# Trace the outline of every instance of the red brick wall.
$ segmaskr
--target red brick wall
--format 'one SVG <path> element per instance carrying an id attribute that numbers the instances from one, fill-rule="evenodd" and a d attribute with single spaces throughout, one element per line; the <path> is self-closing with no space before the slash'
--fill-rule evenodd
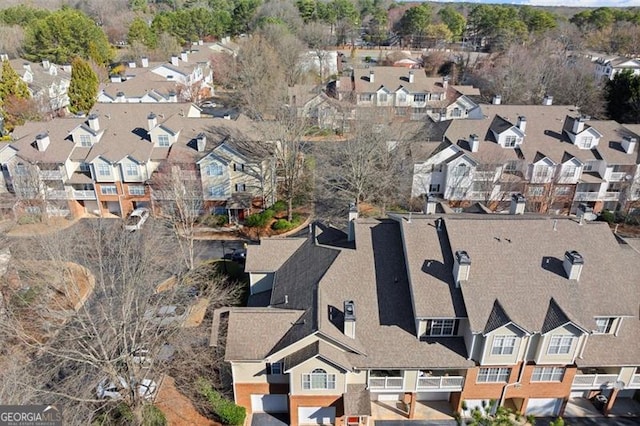
<path id="1" fill-rule="evenodd" d="M 505 400 L 511 398 L 518 398 L 523 401 L 522 406 L 525 410 L 529 398 L 562 398 L 568 400 L 571 391 L 571 387 L 576 371 L 575 367 L 566 367 L 565 374 L 562 382 L 530 382 L 534 369 L 538 365 L 532 364 L 524 365 L 524 370 L 522 374 L 521 382 L 519 387 L 511 386 L 507 389 L 505 396 Z M 506 383 L 476 383 L 479 367 L 468 369 L 464 388 L 456 404 L 452 396 L 452 406 L 455 411 L 461 411 L 461 400 L 470 399 L 499 400 Z M 511 366 L 512 370 L 509 379 L 509 383 L 517 383 L 521 363 L 517 365 Z"/>
<path id="2" fill-rule="evenodd" d="M 289 390 L 288 384 L 251 383 L 237 383 L 234 387 L 236 404 L 245 407 L 247 411 L 247 414 L 252 413 L 251 406 L 251 394 L 288 394 Z"/>

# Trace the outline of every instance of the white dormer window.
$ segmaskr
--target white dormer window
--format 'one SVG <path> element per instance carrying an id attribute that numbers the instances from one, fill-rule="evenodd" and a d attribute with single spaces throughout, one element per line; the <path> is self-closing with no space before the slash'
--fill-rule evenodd
<path id="1" fill-rule="evenodd" d="M 582 138 L 579 143 L 579 148 L 584 149 L 590 149 L 592 145 L 593 141 L 593 137 L 591 136 L 586 136 Z"/>
<path id="2" fill-rule="evenodd" d="M 535 177 L 538 178 L 545 178 L 548 176 L 549 172 L 549 168 L 546 166 L 536 166 L 534 172 Z"/>
<path id="3" fill-rule="evenodd" d="M 427 329 L 425 334 L 428 336 L 451 336 L 455 335 L 457 322 L 455 319 L 435 319 L 427 321 Z"/>
<path id="4" fill-rule="evenodd" d="M 505 142 L 504 146 L 507 147 L 514 147 L 516 146 L 517 138 L 515 135 L 509 135 L 505 137 Z"/>
<path id="5" fill-rule="evenodd" d="M 125 172 L 127 176 L 138 176 L 139 174 L 139 170 L 138 165 L 132 163 L 128 163 L 125 168 Z"/>
<path id="6" fill-rule="evenodd" d="M 159 147 L 169 147 L 170 145 L 169 137 L 168 135 L 164 135 L 160 134 L 162 135 L 158 135 L 158 143 Z"/>
<path id="7" fill-rule="evenodd" d="M 379 94 L 378 95 L 378 102 L 385 103 L 386 103 L 388 98 L 386 93 L 381 93 Z"/>
<path id="8" fill-rule="evenodd" d="M 102 163 L 104 164 L 98 164 L 98 175 L 101 176 L 106 177 L 111 175 L 111 167 L 107 164 Z"/>
<path id="9" fill-rule="evenodd" d="M 599 334 L 607 334 L 612 332 L 614 322 L 615 318 L 609 317 L 604 317 L 600 318 L 596 318 L 596 328 L 595 332 Z"/>
<path id="10" fill-rule="evenodd" d="M 79 170 L 82 172 L 90 172 L 90 164 L 83 162 L 81 164 L 80 162 Z"/>
<path id="11" fill-rule="evenodd" d="M 516 336 L 495 336 L 493 340 L 492 351 L 492 355 L 512 355 L 515 347 L 516 340 Z"/>
<path id="12" fill-rule="evenodd" d="M 563 167 L 562 172 L 562 177 L 574 177 L 576 172 L 576 166 L 572 165 L 567 165 Z"/>
<path id="13" fill-rule="evenodd" d="M 426 94 L 417 94 L 415 95 L 414 96 L 414 101 L 417 102 L 425 102 L 426 100 Z"/>
<path id="14" fill-rule="evenodd" d="M 568 335 L 556 335 L 551 337 L 547 353 L 550 354 L 569 354 L 571 350 L 573 344 L 574 336 Z"/>
<path id="15" fill-rule="evenodd" d="M 91 139 L 89 135 L 81 135 L 79 136 L 80 140 L 80 145 L 83 147 L 90 147 L 92 146 L 91 141 Z"/>
<path id="16" fill-rule="evenodd" d="M 215 164 L 206 165 L 205 172 L 207 176 L 218 176 L 223 174 L 223 169 L 221 165 L 217 164 L 213 163 Z"/>
<path id="17" fill-rule="evenodd" d="M 461 117 L 462 114 L 460 108 L 457 108 L 457 107 L 453 109 L 452 113 L 452 117 L 456 117 L 455 118 Z"/>

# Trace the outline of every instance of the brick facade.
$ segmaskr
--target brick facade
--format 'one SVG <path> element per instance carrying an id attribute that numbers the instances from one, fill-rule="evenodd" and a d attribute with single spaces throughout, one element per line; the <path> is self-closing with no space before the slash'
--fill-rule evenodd
<path id="1" fill-rule="evenodd" d="M 562 413 L 571 393 L 571 386 L 577 370 L 575 366 L 566 366 L 562 382 L 531 382 L 534 369 L 541 366 L 533 364 L 524 365 L 519 386 L 515 386 L 521 371 L 522 363 L 512 366 L 505 366 L 511 368 L 511 373 L 508 382 L 509 386 L 506 390 L 504 397 L 505 404 L 524 414 L 529 398 L 562 398 L 564 402 L 561 412 Z M 481 367 L 477 367 L 467 370 L 464 388 L 457 400 L 451 397 L 453 411 L 457 412 L 461 410 L 462 401 L 467 399 L 500 400 L 506 383 L 477 383 L 477 376 Z M 507 400 L 512 400 L 510 405 Z"/>
<path id="2" fill-rule="evenodd" d="M 289 390 L 288 384 L 253 383 L 237 383 L 234 385 L 235 403 L 246 408 L 248 414 L 252 413 L 251 395 L 262 394 L 288 394 Z"/>

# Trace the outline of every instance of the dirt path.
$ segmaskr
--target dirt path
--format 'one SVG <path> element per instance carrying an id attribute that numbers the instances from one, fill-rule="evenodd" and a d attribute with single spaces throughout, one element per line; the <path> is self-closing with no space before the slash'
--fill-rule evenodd
<path id="1" fill-rule="evenodd" d="M 166 375 L 162 382 L 156 398 L 155 405 L 165 414 L 168 426 L 221 426 L 220 424 L 209 419 L 201 415 L 196 409 L 190 400 L 183 395 L 176 389 L 174 379 Z"/>

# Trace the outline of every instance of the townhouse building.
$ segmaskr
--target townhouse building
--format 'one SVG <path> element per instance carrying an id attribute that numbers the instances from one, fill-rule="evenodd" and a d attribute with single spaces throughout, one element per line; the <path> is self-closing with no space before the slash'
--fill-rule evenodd
<path id="1" fill-rule="evenodd" d="M 448 77 L 438 78 L 428 78 L 423 70 L 416 70 L 399 67 L 380 66 L 380 67 L 354 69 L 350 76 L 343 76 L 328 85 L 327 94 L 336 98 L 354 105 L 359 109 L 369 109 L 374 108 L 377 115 L 385 112 L 396 119 L 407 120 L 423 120 L 428 117 L 435 121 L 467 118 L 478 106 L 472 97 L 480 95 L 479 90 L 468 86 L 458 86 L 449 84 Z"/>
<path id="2" fill-rule="evenodd" d="M 38 101 L 44 113 L 55 113 L 60 111 L 64 111 L 69 104 L 69 99 L 67 93 L 71 79 L 71 65 L 58 65 L 45 60 L 39 63 L 30 62 L 23 59 L 14 59 L 9 62 L 25 83 L 27 83 L 32 98 Z M 6 59 L 6 55 L 0 55 L 0 60 Z"/>
<path id="3" fill-rule="evenodd" d="M 48 122 L 30 122 L 15 129 L 12 141 L 0 150 L 0 161 L 6 186 L 17 196 L 19 204 L 32 213 L 42 213 L 78 216 L 84 214 L 125 216 L 136 207 L 154 207 L 153 175 L 164 163 L 174 162 L 202 200 L 209 200 L 215 192 L 216 205 L 203 204 L 203 211 L 213 211 L 215 207 L 220 207 L 231 216 L 252 207 L 254 199 L 269 203 L 272 198 L 273 176 L 264 176 L 262 164 L 271 160 L 242 153 L 224 156 L 221 152 L 235 152 L 232 147 L 245 140 L 243 132 L 251 129 L 252 124 L 248 119 L 230 120 L 200 117 L 200 110 L 192 104 L 166 104 L 148 105 L 142 104 L 98 104 L 87 117 L 58 118 Z M 210 177 L 213 169 L 208 165 L 216 161 L 219 165 L 214 171 L 220 182 L 210 183 Z M 241 207 L 235 207 L 237 196 L 245 201 Z M 266 154 L 264 150 L 255 149 L 261 154 Z M 265 174 L 270 170 L 264 165 Z"/>
<path id="4" fill-rule="evenodd" d="M 466 120 L 453 120 L 440 124 L 436 141 L 415 144 L 412 196 L 417 197 L 429 194 L 441 197 L 458 208 L 479 201 L 495 209 L 505 205 L 513 194 L 522 193 L 527 197 L 529 211 L 575 213 L 581 203 L 597 212 L 603 209 L 615 210 L 634 206 L 640 196 L 638 135 L 629 128 L 611 120 L 590 120 L 571 106 L 541 105 L 520 106 L 492 104 L 481 106 L 481 112 Z"/>
<path id="5" fill-rule="evenodd" d="M 176 102 L 195 102 L 200 99 L 210 97 L 214 95 L 212 68 L 210 62 L 211 51 L 208 44 L 197 42 L 190 49 L 182 52 L 178 55 L 172 55 L 169 62 L 150 62 L 148 58 L 142 57 L 137 60 L 130 60 L 123 63 L 124 71 L 118 74 L 110 76 L 110 81 L 102 85 L 98 98 L 98 103 L 153 103 Z"/>
<path id="6" fill-rule="evenodd" d="M 248 307 L 217 310 L 212 331 L 212 345 L 224 347 L 224 356 L 231 366 L 235 401 L 255 416 L 282 412 L 293 426 L 310 424 L 371 425 L 385 407 L 410 419 L 420 419 L 425 406 L 437 405 L 438 409 L 467 416 L 475 408 L 490 410 L 490 400 L 526 415 L 547 416 L 561 415 L 570 402 L 599 393 L 608 395 L 608 411 L 622 398 L 631 397 L 640 386 L 640 348 L 635 344 L 640 333 L 638 311 L 640 274 L 639 253 L 618 242 L 605 223 L 580 223 L 567 218 L 514 215 L 471 215 L 467 214 L 394 216 L 387 220 L 357 220 L 357 213 L 350 211 L 348 234 L 316 224 L 307 239 L 268 239 L 248 248 L 246 268 L 251 277 L 251 295 Z"/>
<path id="7" fill-rule="evenodd" d="M 595 75 L 600 78 L 612 80 L 616 74 L 629 69 L 633 75 L 640 75 L 640 62 L 637 58 L 619 57 L 608 58 L 606 57 L 602 57 L 595 60 Z"/>

